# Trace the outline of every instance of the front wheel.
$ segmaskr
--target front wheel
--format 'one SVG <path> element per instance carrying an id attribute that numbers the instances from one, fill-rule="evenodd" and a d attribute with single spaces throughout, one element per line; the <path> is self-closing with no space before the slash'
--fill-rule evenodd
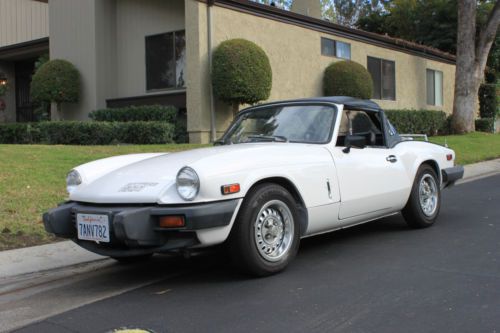
<path id="1" fill-rule="evenodd" d="M 278 185 L 272 184 L 262 184 L 251 190 L 247 195 L 242 205 L 229 239 L 229 250 L 234 263 L 247 273 L 258 276 L 265 276 L 281 272 L 295 256 L 298 250 L 300 238 L 300 233 L 298 219 L 297 205 L 294 199 L 286 189 Z"/>
<path id="2" fill-rule="evenodd" d="M 415 178 L 409 199 L 402 212 L 405 219 L 409 226 L 415 228 L 424 228 L 433 225 L 438 216 L 441 203 L 441 196 L 439 180 L 433 168 L 428 165 L 422 165 L 419 169 Z"/>

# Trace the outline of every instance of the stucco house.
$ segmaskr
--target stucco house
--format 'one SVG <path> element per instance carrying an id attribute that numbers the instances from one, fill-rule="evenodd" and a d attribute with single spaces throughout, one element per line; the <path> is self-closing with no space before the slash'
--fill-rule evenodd
<path id="1" fill-rule="evenodd" d="M 346 59 L 358 62 L 367 68 L 373 77 L 374 93 L 373 99 L 383 107 L 389 109 L 409 108 L 442 110 L 448 113 L 452 112 L 455 69 L 455 56 L 409 42 L 336 25 L 321 19 L 319 0 L 295 0 L 291 11 L 244 0 L 0 0 L 0 80 L 5 79 L 11 88 L 4 98 L 6 102 L 5 121 L 30 121 L 29 79 L 35 58 L 50 50 L 50 57 L 66 59 L 78 68 L 82 76 L 82 98 L 78 104 L 64 106 L 67 119 L 87 120 L 89 112 L 99 108 L 146 104 L 158 104 L 173 105 L 187 112 L 188 127 L 190 142 L 208 142 L 219 136 L 233 116 L 230 108 L 212 97 L 210 81 L 210 51 L 226 39 L 244 38 L 254 42 L 263 48 L 269 57 L 273 71 L 273 86 L 270 100 L 318 96 L 323 95 L 322 82 L 324 70 L 331 62 Z"/>

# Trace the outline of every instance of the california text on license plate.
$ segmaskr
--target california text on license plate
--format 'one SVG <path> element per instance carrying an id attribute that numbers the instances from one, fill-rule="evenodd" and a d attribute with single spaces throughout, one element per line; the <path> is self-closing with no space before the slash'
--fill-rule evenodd
<path id="1" fill-rule="evenodd" d="M 78 239 L 85 240 L 97 241 L 102 242 L 110 242 L 109 233 L 109 219 L 107 215 L 89 214 L 77 214 L 77 219 Z"/>

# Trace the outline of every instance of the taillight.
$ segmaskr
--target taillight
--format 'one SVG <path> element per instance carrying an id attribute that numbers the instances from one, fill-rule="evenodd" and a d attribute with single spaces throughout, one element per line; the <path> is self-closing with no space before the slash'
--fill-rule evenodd
<path id="1" fill-rule="evenodd" d="M 451 161 L 453 158 L 453 154 L 448 154 L 446 155 L 447 161 Z"/>

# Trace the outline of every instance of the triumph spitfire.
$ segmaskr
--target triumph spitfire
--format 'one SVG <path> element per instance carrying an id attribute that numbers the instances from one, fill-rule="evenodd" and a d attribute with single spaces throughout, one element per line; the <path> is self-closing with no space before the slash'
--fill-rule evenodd
<path id="1" fill-rule="evenodd" d="M 102 159 L 75 167 L 67 176 L 68 201 L 44 214 L 43 218 L 46 230 L 57 236 L 70 239 L 87 250 L 123 261 L 139 260 L 157 253 L 202 248 L 224 243 L 237 266 L 254 275 L 262 276 L 281 272 L 296 255 L 301 238 L 352 226 L 401 212 L 409 227 L 424 228 L 433 225 L 439 214 L 441 203 L 441 190 L 463 177 L 463 167 L 454 165 L 455 152 L 445 147 L 398 134 L 380 107 L 375 102 L 347 97 L 325 97 L 269 103 L 248 108 L 240 112 L 223 136 L 213 147 L 174 153 L 154 153 L 119 156 Z"/>

